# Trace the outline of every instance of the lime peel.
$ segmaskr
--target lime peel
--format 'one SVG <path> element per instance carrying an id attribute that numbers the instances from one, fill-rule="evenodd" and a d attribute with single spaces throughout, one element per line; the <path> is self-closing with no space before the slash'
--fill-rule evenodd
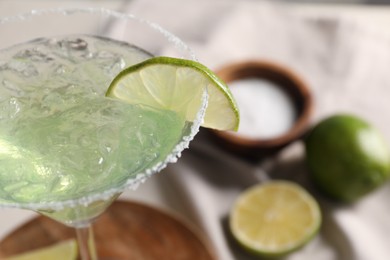
<path id="1" fill-rule="evenodd" d="M 106 92 L 106 96 L 116 98 L 129 103 L 136 104 L 141 104 L 161 109 L 168 109 L 184 115 L 186 119 L 191 122 L 197 118 L 205 87 L 207 87 L 208 99 L 208 105 L 204 116 L 203 127 L 212 128 L 220 130 L 230 130 L 237 131 L 239 123 L 239 111 L 236 103 L 227 85 L 213 73 L 210 69 L 198 62 L 191 60 L 159 56 L 161 57 L 154 57 L 127 68 L 119 73 L 114 79 Z"/>
<path id="2" fill-rule="evenodd" d="M 364 119 L 356 115 L 340 113 L 331 115 L 318 122 L 309 133 L 305 139 L 306 160 L 311 178 L 318 189 L 325 195 L 334 200 L 345 203 L 352 203 L 357 201 L 380 187 L 386 183 L 390 177 L 390 152 L 389 147 L 382 133 L 373 125 Z"/>

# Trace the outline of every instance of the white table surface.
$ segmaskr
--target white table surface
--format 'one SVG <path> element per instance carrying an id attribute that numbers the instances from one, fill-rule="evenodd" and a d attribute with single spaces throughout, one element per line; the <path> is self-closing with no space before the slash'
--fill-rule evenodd
<path id="1" fill-rule="evenodd" d="M 314 16 L 319 13 L 331 16 L 336 14 L 341 15 L 345 14 L 354 19 L 363 21 L 382 33 L 387 34 L 390 27 L 390 7 L 376 6 L 336 5 L 314 4 L 289 4 L 290 8 L 301 14 L 306 15 Z M 33 9 L 40 9 L 56 7 L 104 7 L 120 11 L 127 7 L 131 12 L 131 1 L 93 0 L 87 0 L 79 1 L 79 0 L 65 1 L 33 0 L 18 1 L 10 0 L 0 0 L 0 16 L 6 16 L 15 14 Z M 128 191 L 123 194 L 121 198 L 137 200 L 170 210 L 172 197 L 161 196 L 161 189 L 168 187 L 169 183 L 160 183 L 165 182 L 164 175 L 158 174 L 142 185 L 139 188 L 136 192 Z M 17 209 L 2 209 L 0 212 L 0 239 L 7 235 L 11 231 L 23 223 L 37 215 L 33 212 Z M 175 33 L 175 28 L 174 24 L 178 21 L 173 21 L 166 15 L 163 14 L 159 17 L 146 17 L 164 25 L 169 29 Z M 191 222 L 195 217 L 191 215 L 187 215 L 186 218 Z M 137 10 L 137 16 L 143 16 L 142 10 Z M 185 42 L 188 35 L 184 35 L 183 39 Z M 149 8 L 155 8 L 152 4 Z M 197 224 L 195 220 L 193 224 Z"/>

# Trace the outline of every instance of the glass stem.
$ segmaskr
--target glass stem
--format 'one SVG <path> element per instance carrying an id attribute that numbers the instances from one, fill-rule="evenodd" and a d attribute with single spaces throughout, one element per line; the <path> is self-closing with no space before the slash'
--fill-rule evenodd
<path id="1" fill-rule="evenodd" d="M 92 226 L 89 223 L 88 225 L 81 227 L 76 228 L 76 231 L 78 244 L 80 256 L 82 260 L 97 260 L 97 256 L 94 239 Z"/>

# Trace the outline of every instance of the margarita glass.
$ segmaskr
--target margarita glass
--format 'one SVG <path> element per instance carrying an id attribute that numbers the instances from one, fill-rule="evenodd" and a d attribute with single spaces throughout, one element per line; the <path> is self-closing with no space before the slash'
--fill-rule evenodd
<path id="1" fill-rule="evenodd" d="M 17 16 L 0 18 L 0 135 L 0 207 L 13 207 L 33 210 L 76 229 L 81 259 L 97 259 L 90 225 L 125 189 L 135 188 L 153 174 L 160 171 L 170 162 L 175 162 L 197 132 L 204 115 L 207 100 L 206 87 L 203 94 L 199 96 L 197 117 L 190 123 L 181 115 L 174 112 L 127 104 L 105 97 L 105 93 L 112 79 L 125 68 L 168 50 L 170 56 L 189 59 L 194 59 L 193 53 L 182 41 L 156 24 L 145 21 L 130 15 L 104 9 L 54 9 L 28 12 Z"/>

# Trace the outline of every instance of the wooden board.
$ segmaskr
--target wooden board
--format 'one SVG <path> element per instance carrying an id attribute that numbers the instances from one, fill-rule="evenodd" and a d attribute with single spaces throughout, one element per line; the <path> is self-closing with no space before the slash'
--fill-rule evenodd
<path id="1" fill-rule="evenodd" d="M 198 233 L 177 218 L 152 207 L 133 202 L 116 201 L 93 225 L 99 259 L 144 260 L 164 259 L 177 260 L 214 260 L 215 258 L 207 243 L 201 237 Z M 49 245 L 53 244 L 59 241 L 75 237 L 75 233 L 73 229 L 58 223 L 44 216 L 41 216 L 34 219 L 17 229 L 0 242 L 0 258 Z"/>

